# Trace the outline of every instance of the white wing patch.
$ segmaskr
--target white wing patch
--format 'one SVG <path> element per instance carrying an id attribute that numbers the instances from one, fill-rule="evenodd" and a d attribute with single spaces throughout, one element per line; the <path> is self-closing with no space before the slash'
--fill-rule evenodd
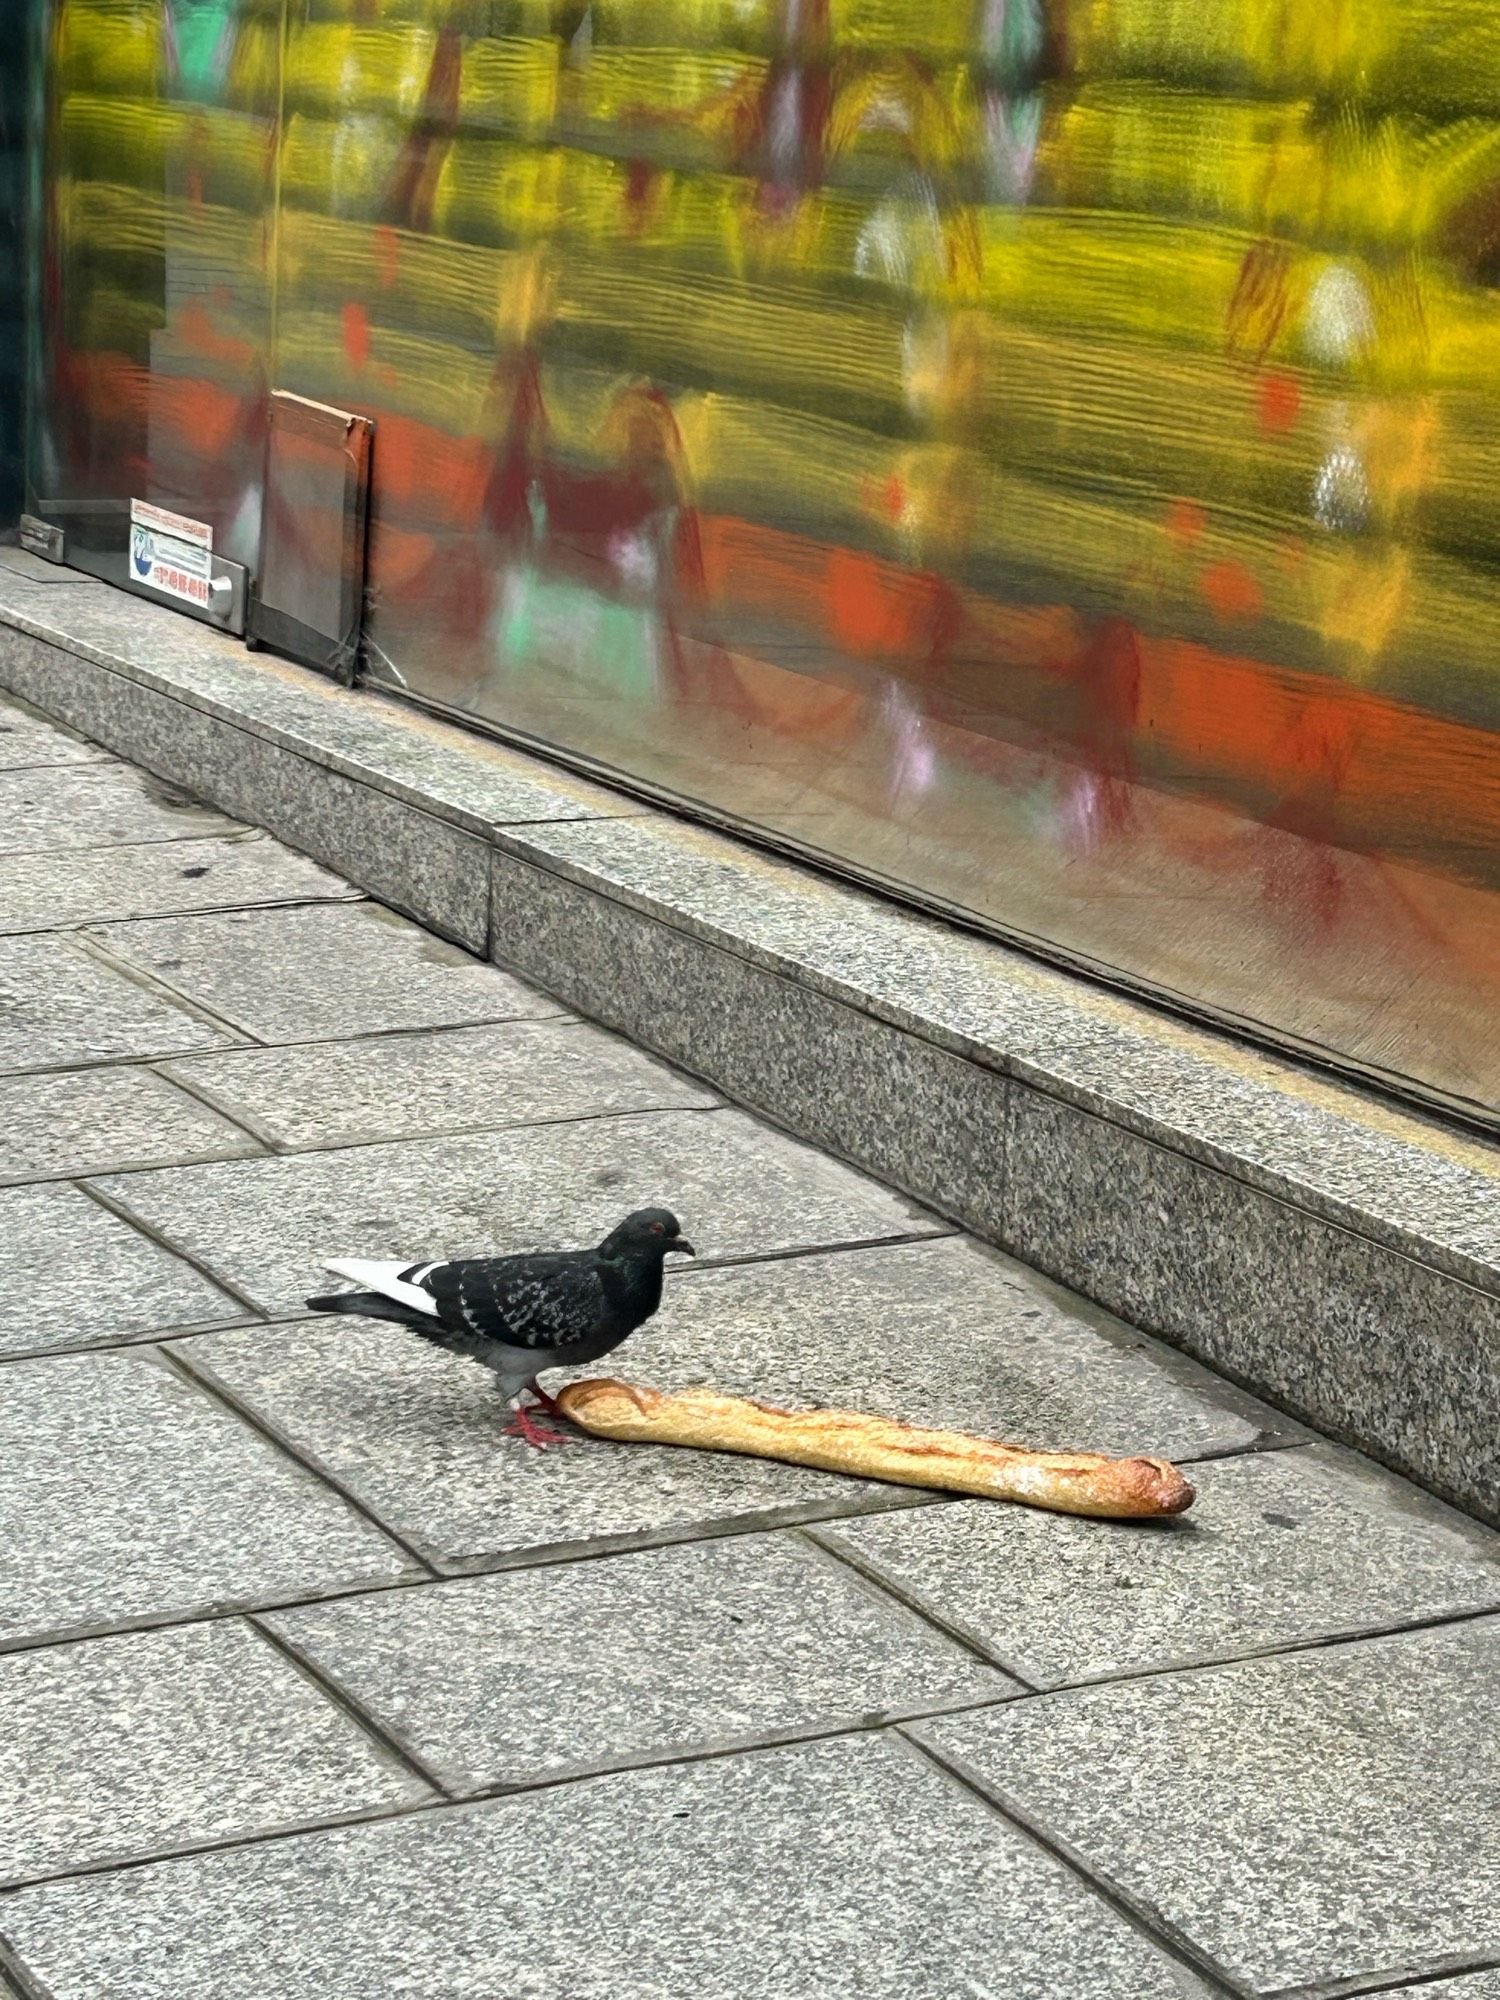
<path id="1" fill-rule="evenodd" d="M 324 1268 L 364 1289 L 374 1291 L 434 1318 L 438 1317 L 438 1307 L 430 1294 L 415 1284 L 403 1281 L 401 1274 L 411 1268 L 409 1260 L 381 1261 L 354 1259 L 326 1260 Z"/>

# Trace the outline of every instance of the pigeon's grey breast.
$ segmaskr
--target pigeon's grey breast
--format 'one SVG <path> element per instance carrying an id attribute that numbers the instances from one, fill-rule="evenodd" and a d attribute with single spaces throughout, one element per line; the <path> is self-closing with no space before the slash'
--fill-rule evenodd
<path id="1" fill-rule="evenodd" d="M 514 1396 L 538 1374 L 554 1368 L 570 1368 L 586 1365 L 607 1355 L 622 1344 L 631 1329 L 611 1327 L 558 1347 L 514 1346 L 503 1340 L 472 1336 L 464 1350 L 498 1376 L 507 1395 Z M 444 1332 L 438 1339 L 452 1351 L 458 1351 L 458 1339 Z"/>

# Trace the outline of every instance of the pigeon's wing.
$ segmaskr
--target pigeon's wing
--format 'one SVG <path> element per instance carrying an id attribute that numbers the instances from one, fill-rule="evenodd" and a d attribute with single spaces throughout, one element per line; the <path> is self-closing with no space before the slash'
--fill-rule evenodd
<path id="1" fill-rule="evenodd" d="M 416 1266 L 404 1276 L 433 1297 L 441 1321 L 460 1341 L 469 1339 L 540 1351 L 564 1349 L 596 1334 L 609 1307 L 592 1251 L 462 1260 L 431 1266 Z"/>
<path id="2" fill-rule="evenodd" d="M 333 1259 L 325 1263 L 324 1269 L 349 1280 L 354 1284 L 438 1319 L 438 1307 L 428 1292 L 408 1282 L 409 1267 L 396 1260 Z"/>

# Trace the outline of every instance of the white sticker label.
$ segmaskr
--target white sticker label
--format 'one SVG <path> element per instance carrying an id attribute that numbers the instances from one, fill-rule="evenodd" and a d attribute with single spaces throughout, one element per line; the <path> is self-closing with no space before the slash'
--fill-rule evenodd
<path id="1" fill-rule="evenodd" d="M 133 524 L 179 542 L 191 544 L 208 553 L 213 548 L 213 532 L 211 526 L 141 500 L 131 500 L 131 520 Z"/>
<path id="2" fill-rule="evenodd" d="M 131 576 L 141 585 L 207 609 L 211 600 L 211 557 L 208 549 L 133 522 L 131 530 Z"/>

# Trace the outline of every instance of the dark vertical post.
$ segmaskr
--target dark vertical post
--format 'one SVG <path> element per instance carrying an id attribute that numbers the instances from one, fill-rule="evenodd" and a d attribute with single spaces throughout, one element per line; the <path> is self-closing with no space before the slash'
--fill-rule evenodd
<path id="1" fill-rule="evenodd" d="M 24 503 L 25 376 L 26 372 L 26 207 L 29 178 L 28 155 L 29 104 L 38 0 L 11 0 L 8 25 L 0 33 L 0 536 L 9 537 Z"/>

